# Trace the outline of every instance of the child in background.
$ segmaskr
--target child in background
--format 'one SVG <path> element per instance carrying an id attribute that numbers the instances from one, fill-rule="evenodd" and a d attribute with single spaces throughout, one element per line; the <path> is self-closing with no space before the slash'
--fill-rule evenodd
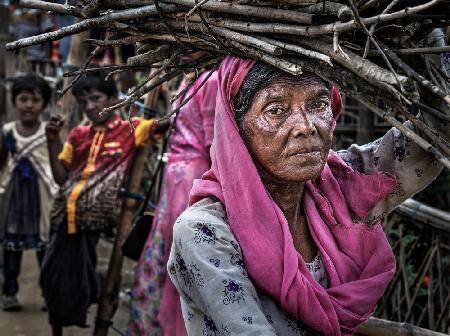
<path id="1" fill-rule="evenodd" d="M 47 126 L 46 131 L 52 169 L 55 180 L 61 187 L 58 195 L 55 200 L 51 215 L 51 235 L 49 247 L 43 263 L 41 282 L 49 313 L 49 321 L 53 329 L 53 335 L 62 335 L 62 327 L 74 325 L 82 327 L 86 325 L 86 316 L 89 305 L 97 300 L 100 293 L 100 280 L 95 270 L 97 260 L 95 248 L 101 232 L 110 229 L 118 224 L 122 201 L 118 193 L 135 153 L 137 147 L 146 143 L 167 126 L 154 120 L 132 119 L 134 131 L 131 131 L 129 122 L 123 120 L 114 113 L 99 113 L 105 108 L 114 104 L 117 99 L 117 89 L 112 79 L 105 80 L 105 74 L 99 72 L 82 77 L 74 86 L 72 91 L 91 123 L 86 126 L 78 126 L 71 131 L 63 147 L 59 135 L 63 120 L 59 117 L 52 118 Z"/>
<path id="2" fill-rule="evenodd" d="M 2 308 L 6 311 L 18 311 L 22 308 L 16 297 L 19 288 L 18 281 L 21 266 L 22 252 L 26 249 L 35 249 L 40 264 L 46 249 L 49 230 L 49 214 L 53 195 L 57 192 L 57 187 L 52 176 L 45 134 L 45 122 L 41 121 L 40 117 L 51 97 L 51 89 L 42 77 L 32 74 L 15 78 L 12 87 L 12 101 L 19 120 L 7 123 L 1 128 L 0 151 L 0 203 L 1 211 L 0 222 L 4 255 Z"/>

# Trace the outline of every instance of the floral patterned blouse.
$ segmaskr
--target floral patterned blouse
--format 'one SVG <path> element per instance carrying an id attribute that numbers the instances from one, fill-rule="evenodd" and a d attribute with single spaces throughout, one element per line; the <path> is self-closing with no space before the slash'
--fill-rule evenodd
<path id="1" fill-rule="evenodd" d="M 300 321 L 294 319 L 285 312 L 278 303 L 258 290 L 248 276 L 244 263 L 242 251 L 227 222 L 226 210 L 219 200 L 212 198 L 205 198 L 187 209 L 178 219 L 174 227 L 173 243 L 168 265 L 169 274 L 180 295 L 183 314 L 188 334 L 208 336 L 225 335 L 304 335 L 305 328 Z M 369 223 L 384 217 L 398 205 L 430 183 L 440 172 L 442 168 L 432 157 L 406 138 L 397 129 L 392 128 L 381 138 L 364 146 L 352 145 L 349 149 L 338 152 L 342 159 L 355 170 L 365 173 L 381 171 L 395 175 L 397 179 L 397 188 L 378 204 L 366 220 Z M 319 254 L 307 267 L 321 285 L 327 288 L 327 275 Z"/>

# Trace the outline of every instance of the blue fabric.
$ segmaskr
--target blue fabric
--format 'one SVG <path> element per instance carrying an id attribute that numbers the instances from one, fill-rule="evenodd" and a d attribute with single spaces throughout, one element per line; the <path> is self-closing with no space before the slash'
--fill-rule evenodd
<path id="1" fill-rule="evenodd" d="M 3 291 L 2 291 L 4 295 L 12 296 L 16 295 L 19 289 L 18 278 L 20 272 L 22 256 L 22 251 L 14 251 L 4 250 L 4 257 L 3 274 L 4 276 Z M 45 253 L 45 249 L 37 252 L 37 258 L 40 266 L 42 261 Z"/>
<path id="2" fill-rule="evenodd" d="M 40 224 L 40 196 L 38 182 L 38 176 L 32 164 L 28 158 L 21 158 L 13 172 L 11 183 L 11 194 L 7 210 L 5 224 L 5 232 L 3 242 L 5 250 L 18 251 L 26 249 L 34 249 L 41 250 L 45 248 L 45 242 L 41 241 L 39 228 Z"/>
<path id="3" fill-rule="evenodd" d="M 17 151 L 16 139 L 14 137 L 12 131 L 9 131 L 4 137 L 3 142 L 4 140 L 4 145 L 7 151 L 9 151 L 11 154 L 15 154 Z"/>

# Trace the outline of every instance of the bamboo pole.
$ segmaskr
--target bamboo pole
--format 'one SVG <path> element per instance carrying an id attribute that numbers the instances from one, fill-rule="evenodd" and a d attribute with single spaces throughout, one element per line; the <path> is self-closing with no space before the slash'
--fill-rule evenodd
<path id="1" fill-rule="evenodd" d="M 372 317 L 367 321 L 360 326 L 359 326 L 355 335 L 366 336 L 446 336 L 446 334 L 441 333 L 418 327 L 408 323 L 404 323 L 396 322 L 375 318 Z"/>
<path id="2" fill-rule="evenodd" d="M 395 209 L 400 214 L 404 215 L 420 223 L 424 224 L 429 225 L 439 230 L 444 231 L 450 233 L 450 213 L 427 205 L 412 199 L 408 199 Z"/>

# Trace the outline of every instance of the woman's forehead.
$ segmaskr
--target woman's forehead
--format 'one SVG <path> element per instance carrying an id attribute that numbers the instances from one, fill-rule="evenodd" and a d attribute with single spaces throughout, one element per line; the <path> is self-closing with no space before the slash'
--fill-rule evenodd
<path id="1" fill-rule="evenodd" d="M 269 85 L 273 83 L 284 83 L 294 85 L 298 85 L 303 86 L 301 85 L 309 86 L 307 85 L 323 86 L 329 89 L 330 85 L 326 81 L 317 75 L 312 73 L 305 73 L 301 75 L 295 76 L 287 73 L 275 78 L 268 83 Z"/>
<path id="2" fill-rule="evenodd" d="M 312 76 L 296 77 L 292 76 L 288 77 L 281 77 L 273 80 L 268 83 L 259 89 L 256 94 L 257 96 L 272 97 L 292 94 L 296 94 L 300 92 L 309 95 L 321 96 L 325 95 L 329 96 L 331 91 L 330 90 L 329 85 L 318 76 L 310 75 Z"/>

